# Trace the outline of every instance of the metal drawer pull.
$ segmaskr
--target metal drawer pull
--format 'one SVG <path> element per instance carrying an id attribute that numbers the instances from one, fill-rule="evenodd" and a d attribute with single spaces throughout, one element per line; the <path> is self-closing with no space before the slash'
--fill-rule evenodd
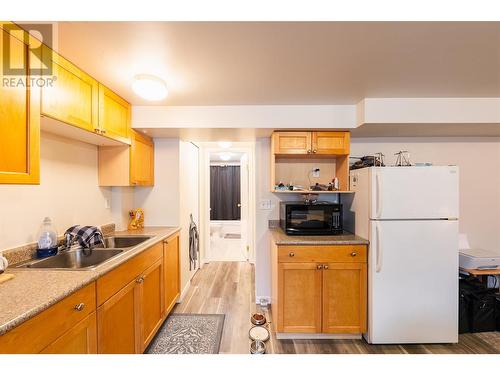
<path id="1" fill-rule="evenodd" d="M 80 303 L 76 305 L 75 305 L 74 309 L 78 311 L 82 311 L 84 309 L 85 305 L 84 303 Z"/>
<path id="2" fill-rule="evenodd" d="M 314 151 L 313 149 L 313 153 L 317 153 L 317 152 L 316 148 Z"/>
<path id="3" fill-rule="evenodd" d="M 324 265 L 323 267 L 326 271 L 329 267 L 328 265 Z"/>
<path id="4" fill-rule="evenodd" d="M 307 150 L 307 153 L 310 154 L 311 152 L 311 150 Z"/>
<path id="5" fill-rule="evenodd" d="M 144 279 L 144 276 L 141 276 L 136 279 L 136 283 L 139 283 L 137 284 L 143 283 Z"/>
<path id="6" fill-rule="evenodd" d="M 289 257 L 294 257 L 295 256 L 294 252 L 290 252 L 289 255 Z"/>
<path id="7" fill-rule="evenodd" d="M 358 254 L 356 252 L 352 252 L 350 255 L 353 257 L 354 257 Z"/>
<path id="8" fill-rule="evenodd" d="M 323 265 L 317 265 L 317 269 L 320 270 L 323 268 Z"/>

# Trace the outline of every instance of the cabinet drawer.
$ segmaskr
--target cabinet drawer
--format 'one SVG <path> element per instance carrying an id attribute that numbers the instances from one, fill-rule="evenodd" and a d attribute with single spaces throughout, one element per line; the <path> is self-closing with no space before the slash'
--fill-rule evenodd
<path id="1" fill-rule="evenodd" d="M 287 245 L 278 247 L 278 262 L 344 262 L 367 262 L 367 249 L 365 245 L 342 245 L 302 246 L 304 245 L 297 246 Z"/>
<path id="2" fill-rule="evenodd" d="M 3 336 L 0 336 L 0 353 L 25 353 L 23 354 L 38 353 L 41 351 L 90 314 L 95 312 L 96 306 L 95 283 L 92 283 L 69 296 L 41 313 L 17 327 Z M 84 304 L 83 309 L 77 310 L 76 306 L 80 304 Z"/>
<path id="3" fill-rule="evenodd" d="M 139 276 L 139 274 L 148 268 L 157 260 L 162 257 L 163 249 L 163 243 L 159 242 L 123 264 L 117 268 L 101 277 L 97 281 L 97 305 L 99 306 L 107 300 L 130 282 Z"/>

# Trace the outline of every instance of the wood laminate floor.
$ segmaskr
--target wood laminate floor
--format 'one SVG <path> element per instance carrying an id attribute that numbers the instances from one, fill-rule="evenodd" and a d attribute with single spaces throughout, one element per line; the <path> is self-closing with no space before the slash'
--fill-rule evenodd
<path id="1" fill-rule="evenodd" d="M 174 312 L 179 313 L 225 313 L 225 324 L 219 353 L 235 353 L 244 354 L 249 353 L 249 344 L 248 331 L 251 327 L 250 318 L 251 314 L 258 311 L 264 312 L 270 321 L 269 311 L 264 311 L 255 303 L 254 268 L 252 264 L 245 262 L 211 262 L 197 272 L 191 282 L 191 286 L 182 303 L 177 305 Z M 279 354 L 283 353 L 292 354 L 298 353 L 311 354 L 335 353 L 346 354 L 381 354 L 385 353 L 396 354 L 412 353 L 459 354 L 471 354 L 476 353 L 487 354 L 500 353 L 500 332 L 494 332 L 460 335 L 459 344 L 401 345 L 371 345 L 362 340 L 277 340 L 273 332 L 272 336 L 267 345 L 268 353 Z M 272 321 L 270 325 L 272 331 Z"/>

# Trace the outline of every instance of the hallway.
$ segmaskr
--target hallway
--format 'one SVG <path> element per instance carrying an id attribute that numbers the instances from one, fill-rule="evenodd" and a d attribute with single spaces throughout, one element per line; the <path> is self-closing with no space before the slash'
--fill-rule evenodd
<path id="1" fill-rule="evenodd" d="M 174 313 L 225 314 L 225 321 L 220 350 L 220 354 L 249 354 L 249 343 L 248 332 L 251 327 L 250 317 L 253 312 L 262 311 L 259 306 L 255 305 L 254 266 L 247 262 L 213 262 L 206 265 L 196 273 L 191 282 L 191 286 L 182 303 L 176 306 Z M 460 335 L 459 344 L 406 345 L 369 345 L 363 340 L 277 340 L 273 333 L 267 345 L 267 353 L 276 353 L 325 354 L 329 353 L 348 354 L 420 354 L 467 354 L 478 353 L 485 354 L 500 353 L 500 332 L 486 332 L 488 333 L 466 334 Z M 270 315 L 268 311 L 263 311 L 270 322 Z"/>

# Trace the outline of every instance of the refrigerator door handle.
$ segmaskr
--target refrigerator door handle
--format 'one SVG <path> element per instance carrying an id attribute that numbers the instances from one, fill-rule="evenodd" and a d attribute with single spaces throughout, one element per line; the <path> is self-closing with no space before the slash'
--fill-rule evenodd
<path id="1" fill-rule="evenodd" d="M 376 223 L 376 228 L 375 226 L 376 232 L 376 271 L 378 274 L 381 270 L 382 266 L 382 255 L 381 240 L 381 236 L 380 232 L 379 223 Z"/>
<path id="2" fill-rule="evenodd" d="M 382 184 L 381 179 L 378 172 L 377 172 L 376 177 L 376 197 L 377 207 L 376 214 L 376 218 L 380 218 L 381 217 L 382 209 Z"/>

